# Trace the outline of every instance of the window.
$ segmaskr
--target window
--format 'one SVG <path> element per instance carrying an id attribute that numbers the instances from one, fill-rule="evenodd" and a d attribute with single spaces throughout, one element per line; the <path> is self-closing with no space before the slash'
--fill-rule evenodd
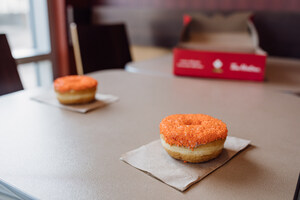
<path id="1" fill-rule="evenodd" d="M 18 68 L 24 89 L 40 86 L 48 85 L 52 83 L 52 65 L 50 59 L 50 45 L 49 26 L 48 19 L 47 0 L 0 0 L 0 32 L 6 34 L 12 51 L 12 53 L 18 64 Z"/>

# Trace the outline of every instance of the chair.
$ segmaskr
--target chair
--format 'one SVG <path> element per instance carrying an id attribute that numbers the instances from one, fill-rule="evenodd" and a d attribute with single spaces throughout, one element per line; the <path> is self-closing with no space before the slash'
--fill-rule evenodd
<path id="1" fill-rule="evenodd" d="M 300 59 L 300 36 L 299 38 L 300 32 L 300 12 L 268 12 L 262 11 L 260 12 L 256 12 L 254 16 L 253 21 L 256 27 L 259 37 L 260 42 L 260 46 L 272 56 L 292 58 Z"/>
<path id="2" fill-rule="evenodd" d="M 24 89 L 23 88 L 17 69 L 17 65 L 13 57 L 12 56 L 10 48 L 5 34 L 0 34 L 0 95 L 2 95 L 20 90 Z"/>
<path id="3" fill-rule="evenodd" d="M 121 24 L 90 25 L 75 25 L 73 22 L 71 25 L 71 33 L 77 70 L 77 74 L 83 74 L 100 70 L 107 69 L 119 68 L 124 69 L 126 63 L 132 61 L 125 25 L 121 23 Z"/>

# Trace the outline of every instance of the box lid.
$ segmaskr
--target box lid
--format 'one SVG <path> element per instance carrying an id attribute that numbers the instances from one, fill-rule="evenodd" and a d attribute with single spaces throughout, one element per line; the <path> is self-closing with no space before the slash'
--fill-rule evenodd
<path id="1" fill-rule="evenodd" d="M 202 50 L 210 51 L 231 52 L 254 53 L 258 47 L 258 39 L 256 31 L 254 26 L 249 19 L 252 15 L 250 12 L 241 12 L 237 13 L 234 13 L 230 15 L 225 15 L 217 14 L 210 16 L 200 14 L 189 16 L 191 20 L 187 20 L 187 16 L 184 16 L 185 22 L 185 26 L 182 35 L 180 43 L 178 45 L 179 47 L 184 48 Z"/>

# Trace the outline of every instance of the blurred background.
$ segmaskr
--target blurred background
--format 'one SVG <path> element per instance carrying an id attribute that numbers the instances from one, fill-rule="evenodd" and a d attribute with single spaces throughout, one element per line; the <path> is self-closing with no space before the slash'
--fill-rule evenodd
<path id="1" fill-rule="evenodd" d="M 75 64 L 72 46 L 70 39 L 69 26 L 71 22 L 88 25 L 93 24 L 113 23 L 120 22 L 125 23 L 127 30 L 131 53 L 133 61 L 140 61 L 169 53 L 179 40 L 182 27 L 182 16 L 186 13 L 204 13 L 208 15 L 215 13 L 221 13 L 225 14 L 243 11 L 253 11 L 253 20 L 258 32 L 261 46 L 271 56 L 292 59 L 300 59 L 300 0 L 294 0 L 212 0 L 208 1 L 202 0 L 167 0 L 163 1 L 157 0 L 59 0 L 0 0 L 0 33 L 5 33 L 17 64 L 22 83 L 25 89 L 51 85 L 54 78 L 64 75 L 75 73 Z"/>

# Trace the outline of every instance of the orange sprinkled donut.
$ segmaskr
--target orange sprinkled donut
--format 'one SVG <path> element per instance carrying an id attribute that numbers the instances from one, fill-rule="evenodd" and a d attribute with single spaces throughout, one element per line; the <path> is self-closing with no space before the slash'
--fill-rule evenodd
<path id="1" fill-rule="evenodd" d="M 54 81 L 54 88 L 57 95 L 57 98 L 61 104 L 79 104 L 88 103 L 94 100 L 95 99 L 95 95 L 97 88 L 97 80 L 94 79 L 90 77 L 81 75 L 69 75 L 71 76 L 66 76 L 58 78 Z"/>
<path id="2" fill-rule="evenodd" d="M 201 114 L 177 114 L 168 116 L 161 121 L 160 126 L 160 130 L 161 142 L 163 146 L 170 156 L 174 158 L 194 163 L 203 162 L 210 160 L 217 157 L 222 151 L 227 135 L 228 130 L 225 123 L 220 120 L 207 115 Z"/>

